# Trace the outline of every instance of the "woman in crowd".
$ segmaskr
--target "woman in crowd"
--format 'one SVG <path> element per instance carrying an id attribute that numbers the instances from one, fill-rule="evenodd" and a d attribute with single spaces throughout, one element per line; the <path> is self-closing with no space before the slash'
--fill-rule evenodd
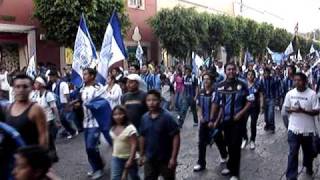
<path id="1" fill-rule="evenodd" d="M 109 102 L 112 109 L 116 106 L 120 104 L 121 102 L 122 91 L 120 86 L 116 83 L 116 80 L 114 76 L 108 76 L 107 82 L 108 84 L 106 85 L 107 99 Z"/>
<path id="2" fill-rule="evenodd" d="M 111 167 L 111 180 L 120 180 L 129 176 L 131 180 L 140 180 L 138 173 L 138 167 L 136 161 L 136 152 L 138 140 L 137 135 L 137 131 L 134 125 L 132 125 L 128 118 L 126 110 L 123 106 L 115 106 L 112 112 L 112 123 L 111 121 L 112 126 L 110 131 L 110 135 L 113 140 L 113 149 Z"/>

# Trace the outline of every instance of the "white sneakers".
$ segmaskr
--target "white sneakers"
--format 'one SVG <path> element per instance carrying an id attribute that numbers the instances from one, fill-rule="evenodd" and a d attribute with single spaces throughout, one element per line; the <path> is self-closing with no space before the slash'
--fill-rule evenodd
<path id="1" fill-rule="evenodd" d="M 226 163 L 228 159 L 229 158 L 221 158 L 220 156 L 220 164 Z"/>
<path id="2" fill-rule="evenodd" d="M 95 180 L 100 179 L 103 175 L 103 171 L 101 170 L 99 170 L 95 172 L 91 175 L 91 179 Z"/>
<path id="3" fill-rule="evenodd" d="M 68 134 L 67 139 L 71 139 L 79 134 L 79 132 L 77 130 L 74 135 L 69 135 Z"/>
<path id="4" fill-rule="evenodd" d="M 251 141 L 250 144 L 250 149 L 253 150 L 255 149 L 255 142 Z"/>
<path id="5" fill-rule="evenodd" d="M 247 140 L 243 140 L 241 145 L 241 149 L 244 149 L 245 148 L 247 144 Z"/>
<path id="6" fill-rule="evenodd" d="M 250 150 L 254 150 L 255 148 L 255 142 L 251 141 L 249 142 Z M 243 140 L 241 145 L 241 149 L 245 149 L 247 145 L 247 140 Z"/>
<path id="7" fill-rule="evenodd" d="M 226 168 L 222 170 L 221 173 L 221 174 L 225 176 L 230 174 L 230 170 Z"/>
<path id="8" fill-rule="evenodd" d="M 235 176 L 233 176 L 229 179 L 232 180 L 239 180 L 239 178 Z"/>

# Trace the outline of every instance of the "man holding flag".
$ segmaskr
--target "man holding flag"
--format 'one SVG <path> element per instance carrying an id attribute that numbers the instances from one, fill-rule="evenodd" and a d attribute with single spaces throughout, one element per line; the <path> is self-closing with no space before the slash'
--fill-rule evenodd
<path id="1" fill-rule="evenodd" d="M 97 73 L 95 69 L 89 68 L 96 64 L 95 60 L 97 59 L 95 48 L 93 44 L 87 27 L 85 21 L 84 17 L 82 14 L 76 38 L 74 50 L 74 55 L 72 67 L 72 75 L 71 80 L 73 84 L 78 87 L 81 87 L 80 92 L 81 96 L 80 96 L 83 103 L 84 120 L 83 121 L 85 141 L 85 145 L 89 163 L 91 164 L 92 171 L 88 172 L 88 176 L 92 179 L 100 179 L 103 175 L 103 169 L 104 165 L 102 159 L 100 155 L 98 146 L 100 134 L 102 132 L 108 142 L 111 144 L 109 136 L 105 133 L 107 126 L 103 127 L 100 125 L 109 120 L 111 113 L 111 109 L 109 103 L 103 105 L 107 105 L 105 109 L 101 114 L 106 115 L 104 122 L 100 121 L 97 117 L 98 113 L 92 113 L 102 105 L 101 101 L 94 101 L 99 97 L 105 97 L 105 89 L 95 81 Z M 72 104 L 78 101 L 79 100 L 74 100 Z"/>

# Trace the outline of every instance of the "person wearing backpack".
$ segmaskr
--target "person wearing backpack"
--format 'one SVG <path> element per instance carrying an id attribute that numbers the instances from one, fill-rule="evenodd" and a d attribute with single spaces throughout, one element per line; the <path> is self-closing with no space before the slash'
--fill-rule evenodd
<path id="1" fill-rule="evenodd" d="M 48 124 L 48 129 L 49 135 L 48 133 L 49 141 L 49 154 L 52 159 L 53 162 L 57 162 L 58 158 L 55 145 L 56 136 L 58 131 L 58 127 L 60 127 L 61 126 L 59 112 L 56 103 L 55 97 L 53 93 L 45 89 L 47 84 L 45 79 L 40 76 L 35 79 L 34 86 L 35 91 L 34 92 L 31 98 L 33 102 L 36 102 L 43 108 L 46 115 L 46 119 Z"/>
<path id="2" fill-rule="evenodd" d="M 61 124 L 69 134 L 67 137 L 69 139 L 73 138 L 74 136 L 78 135 L 78 131 L 75 127 L 74 120 L 74 114 L 72 105 L 69 105 L 70 98 L 69 95 L 70 93 L 68 84 L 60 79 L 58 75 L 58 72 L 50 69 L 49 78 L 52 84 L 52 92 L 55 94 L 56 98 L 56 104 L 58 108 L 60 115 Z"/>

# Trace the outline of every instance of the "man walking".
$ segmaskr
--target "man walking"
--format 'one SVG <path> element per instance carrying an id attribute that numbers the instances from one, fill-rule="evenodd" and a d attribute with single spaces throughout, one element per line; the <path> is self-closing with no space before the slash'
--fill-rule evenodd
<path id="1" fill-rule="evenodd" d="M 320 110 L 319 101 L 316 95 L 315 91 L 307 87 L 308 79 L 306 75 L 302 73 L 296 73 L 294 77 L 294 81 L 296 88 L 288 92 L 285 98 L 284 105 L 285 110 L 290 114 L 289 118 L 288 133 L 289 152 L 288 159 L 288 164 L 286 174 L 287 180 L 297 180 L 298 172 L 298 159 L 300 146 L 302 146 L 303 154 L 303 166 L 306 167 L 306 173 L 312 177 L 313 171 L 313 144 L 312 137 L 316 131 L 315 122 L 315 116 L 319 114 Z"/>
<path id="2" fill-rule="evenodd" d="M 58 100 L 57 102 L 59 102 L 57 105 L 60 115 L 61 123 L 62 125 L 69 134 L 67 137 L 69 139 L 79 134 L 75 127 L 74 120 L 75 116 L 73 111 L 72 106 L 69 105 L 70 98 L 69 96 L 70 92 L 68 84 L 60 79 L 57 71 L 51 70 L 50 70 L 49 74 L 49 78 L 52 84 L 52 90 L 55 94 L 57 96 Z"/>
<path id="3" fill-rule="evenodd" d="M 95 83 L 96 74 L 96 70 L 91 68 L 87 68 L 83 70 L 83 75 L 84 85 L 80 91 L 81 95 L 81 99 L 83 103 L 82 108 L 83 106 L 84 118 L 83 122 L 84 132 L 85 144 L 88 160 L 91 166 L 92 171 L 88 172 L 88 176 L 92 179 L 100 179 L 103 175 L 103 169 L 104 165 L 98 148 L 99 140 L 101 132 L 99 128 L 99 125 L 93 114 L 92 115 L 91 111 L 84 105 L 89 102 L 93 99 L 99 96 L 105 97 L 105 89 L 100 85 Z"/>
<path id="4" fill-rule="evenodd" d="M 264 130 L 273 133 L 275 132 L 275 101 L 277 92 L 276 92 L 279 87 L 279 83 L 272 77 L 270 76 L 271 72 L 272 71 L 268 68 L 266 68 L 264 72 L 264 76 L 260 84 L 262 86 L 261 88 L 263 91 L 263 104 L 262 102 L 264 109 L 264 117 L 266 125 L 265 124 Z"/>
<path id="5" fill-rule="evenodd" d="M 227 164 L 227 168 L 223 169 L 222 172 L 223 175 L 231 175 L 231 180 L 238 180 L 239 176 L 240 163 L 241 155 L 241 144 L 246 121 L 246 113 L 249 109 L 252 101 L 254 100 L 254 96 L 249 96 L 249 92 L 246 84 L 238 79 L 236 77 L 236 65 L 232 63 L 228 63 L 225 67 L 225 71 L 227 79 L 218 85 L 216 93 L 213 101 L 212 108 L 212 112 L 214 115 L 213 121 L 216 127 L 219 123 L 222 127 L 224 134 L 225 140 L 228 148 L 229 158 Z M 210 125 L 212 127 L 212 121 Z"/>
<path id="6" fill-rule="evenodd" d="M 196 77 L 192 73 L 192 71 L 190 67 L 187 67 L 185 68 L 186 74 L 183 79 L 184 85 L 183 99 L 181 105 L 182 105 L 180 115 L 179 122 L 179 126 L 182 128 L 185 119 L 189 108 L 190 106 L 194 121 L 194 126 L 198 126 L 198 120 L 196 104 L 196 99 L 198 95 L 198 82 Z"/>

